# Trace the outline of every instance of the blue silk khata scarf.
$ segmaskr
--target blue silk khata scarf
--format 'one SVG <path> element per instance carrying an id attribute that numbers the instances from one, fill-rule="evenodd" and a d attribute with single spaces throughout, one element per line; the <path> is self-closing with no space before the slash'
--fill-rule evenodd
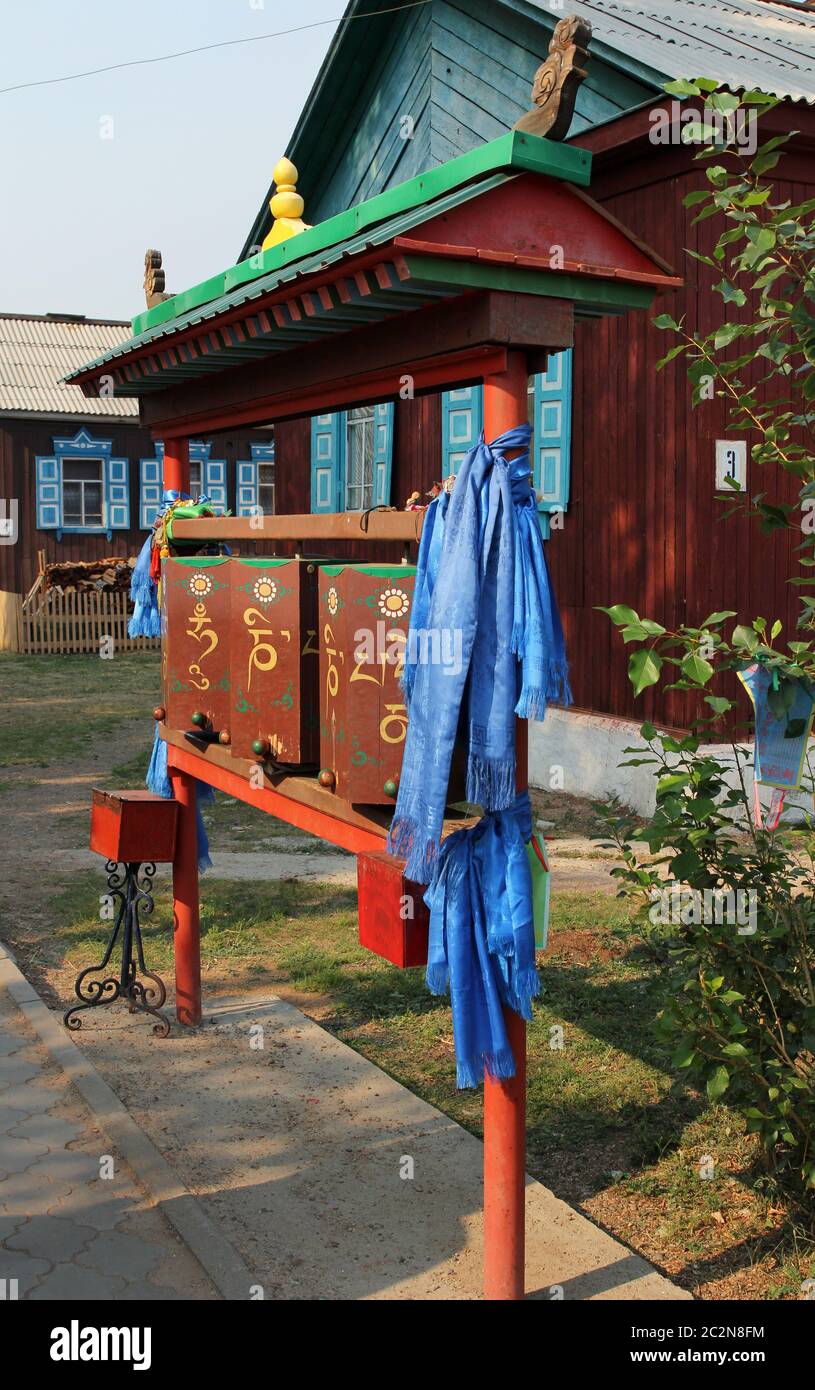
<path id="1" fill-rule="evenodd" d="M 571 702 L 563 632 L 550 584 L 530 472 L 530 426 L 526 423 L 487 445 L 483 437 L 462 463 L 451 495 L 444 492 L 429 506 L 422 534 L 404 679 L 409 722 L 397 805 L 389 839 L 389 852 L 407 860 L 406 877 L 425 884 L 435 876 L 454 746 L 459 728 L 467 744 L 467 800 L 489 812 L 507 809 L 516 798 L 515 717 L 543 719 L 549 701 Z M 504 455 L 519 448 L 526 452 L 510 463 Z"/>
<path id="2" fill-rule="evenodd" d="M 532 1001 L 540 989 L 535 963 L 531 873 L 525 846 L 533 831 L 529 795 L 524 792 L 510 809 L 485 816 L 474 829 L 456 832 L 444 841 L 437 859 L 434 877 L 425 897 L 431 916 L 426 984 L 434 995 L 450 992 L 459 1088 L 478 1086 L 486 1073 L 504 1079 L 515 1075 L 515 1061 L 507 1035 L 503 1007 L 508 1005 L 526 1019 L 532 1018 Z"/>

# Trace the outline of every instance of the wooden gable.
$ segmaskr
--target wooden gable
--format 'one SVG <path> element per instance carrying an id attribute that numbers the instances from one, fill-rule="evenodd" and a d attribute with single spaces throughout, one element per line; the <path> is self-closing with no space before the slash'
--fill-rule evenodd
<path id="1" fill-rule="evenodd" d="M 352 17 L 360 5 L 354 0 L 331 48 L 287 150 L 301 172 L 299 188 L 305 198 L 310 220 L 317 223 L 506 133 L 529 107 L 533 76 L 544 57 L 560 11 L 533 11 L 521 0 L 435 0 L 424 6 L 392 10 L 394 0 L 367 0 L 362 9 L 369 13 L 378 6 L 390 12 L 356 23 Z M 659 90 L 659 80 L 627 69 L 623 55 L 598 56 L 594 44 L 586 80 L 579 91 L 572 133 L 583 131 L 638 106 Z M 239 259 L 261 244 L 271 224 L 267 195 Z"/>

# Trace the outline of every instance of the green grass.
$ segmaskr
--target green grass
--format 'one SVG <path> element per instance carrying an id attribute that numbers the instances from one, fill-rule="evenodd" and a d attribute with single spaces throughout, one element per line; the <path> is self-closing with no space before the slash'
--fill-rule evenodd
<path id="1" fill-rule="evenodd" d="M 150 729 L 151 712 L 160 688 L 160 659 L 157 652 L 127 653 L 108 661 L 92 656 L 21 656 L 0 652 L 0 767 L 31 765 L 46 768 L 71 760 L 109 738 L 112 752 L 115 757 L 115 739 L 123 721 L 143 717 Z"/>

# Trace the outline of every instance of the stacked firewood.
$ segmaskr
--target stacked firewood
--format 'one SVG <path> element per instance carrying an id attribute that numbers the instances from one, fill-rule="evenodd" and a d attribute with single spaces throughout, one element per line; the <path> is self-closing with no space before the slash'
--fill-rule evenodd
<path id="1" fill-rule="evenodd" d="M 128 559 L 116 557 L 92 561 L 66 561 L 47 564 L 44 569 L 43 582 L 46 588 L 62 594 L 93 591 L 102 592 L 129 592 L 133 569 L 136 563 L 135 556 Z"/>

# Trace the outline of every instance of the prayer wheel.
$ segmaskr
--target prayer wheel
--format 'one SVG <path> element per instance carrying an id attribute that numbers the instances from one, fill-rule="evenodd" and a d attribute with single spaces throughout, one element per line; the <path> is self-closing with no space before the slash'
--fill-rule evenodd
<path id="1" fill-rule="evenodd" d="M 320 780 L 347 801 L 362 804 L 393 805 L 397 795 L 407 728 L 407 712 L 401 684 L 414 591 L 416 569 L 408 565 L 322 565 L 319 577 L 320 698 Z"/>
<path id="2" fill-rule="evenodd" d="M 300 765 L 316 764 L 319 756 L 319 719 L 318 700 L 319 654 L 317 642 L 318 573 L 316 564 L 304 560 L 235 558 L 231 561 L 232 589 L 230 640 L 232 683 L 231 747 L 235 757 Z"/>
<path id="3" fill-rule="evenodd" d="M 163 631 L 162 654 L 163 702 L 167 725 L 172 729 L 185 733 L 194 728 L 213 731 L 215 735 L 231 727 L 232 711 L 229 638 L 231 586 L 231 560 L 219 557 L 187 557 L 165 559 L 162 568 L 162 593 Z"/>

